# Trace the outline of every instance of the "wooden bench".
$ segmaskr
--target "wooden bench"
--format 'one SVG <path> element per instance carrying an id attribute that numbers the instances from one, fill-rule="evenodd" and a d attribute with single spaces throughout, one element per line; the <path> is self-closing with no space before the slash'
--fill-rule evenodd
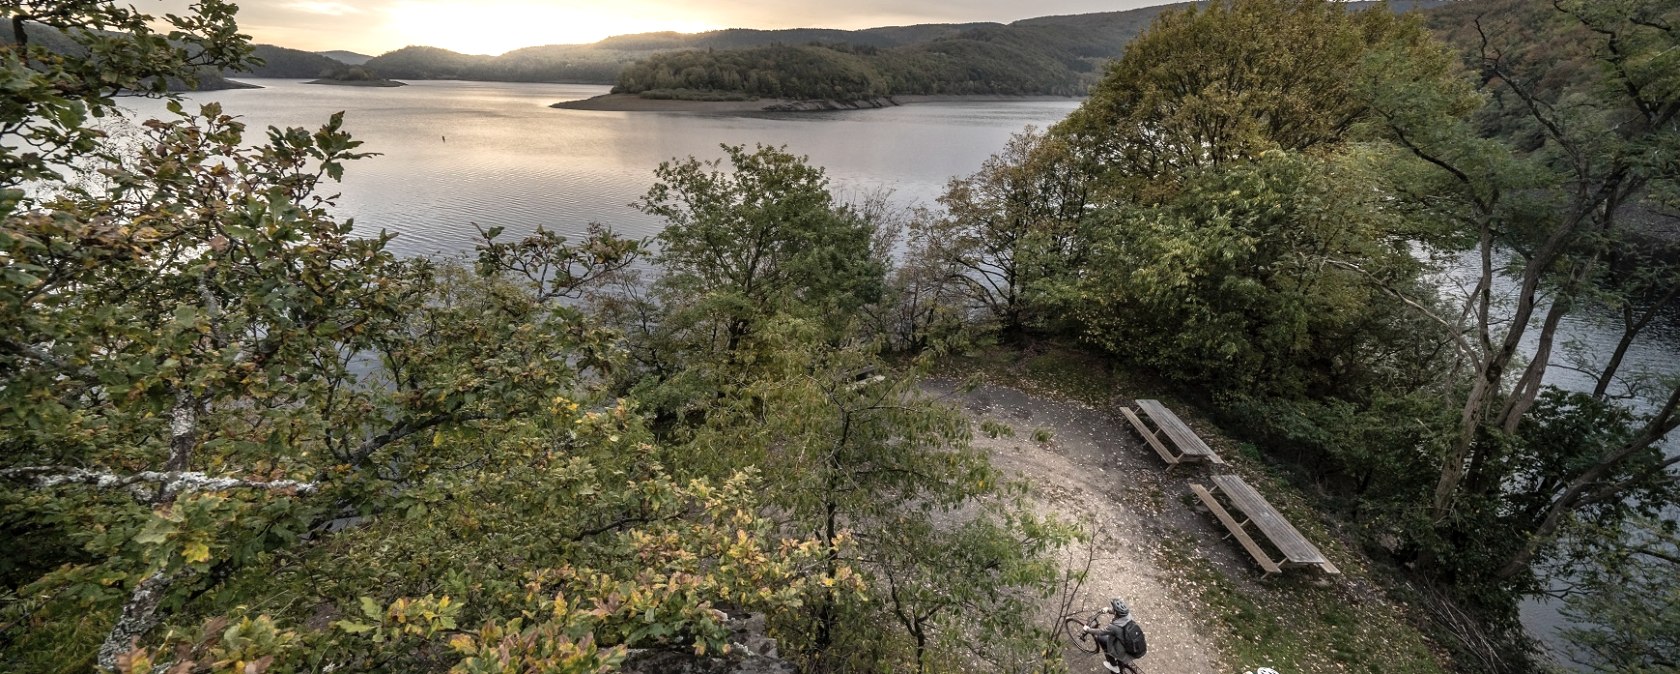
<path id="1" fill-rule="evenodd" d="M 1197 484 L 1190 484 L 1191 490 L 1215 515 L 1230 533 L 1225 538 L 1235 537 L 1268 575 L 1287 568 L 1314 566 L 1329 574 L 1339 574 L 1339 569 L 1326 559 L 1318 548 L 1310 542 L 1255 490 L 1239 477 L 1232 475 L 1212 476 L 1214 489 L 1223 494 L 1237 511 L 1245 518 L 1240 522 L 1224 507 L 1209 489 Z M 1252 523 L 1255 529 L 1280 552 L 1282 559 L 1275 560 L 1249 534 L 1245 527 Z"/>
<path id="2" fill-rule="evenodd" d="M 1223 460 L 1173 413 L 1155 400 L 1143 399 L 1137 401 L 1138 412 L 1122 407 L 1122 414 L 1144 439 L 1171 467 L 1183 462 L 1202 461 L 1223 465 Z"/>

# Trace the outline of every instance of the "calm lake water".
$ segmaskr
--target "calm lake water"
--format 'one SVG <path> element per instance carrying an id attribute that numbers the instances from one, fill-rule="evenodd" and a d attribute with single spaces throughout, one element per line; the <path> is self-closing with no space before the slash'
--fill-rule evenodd
<path id="1" fill-rule="evenodd" d="M 338 209 L 365 233 L 388 230 L 399 234 L 392 248 L 403 255 L 455 254 L 471 248 L 475 224 L 507 227 L 509 237 L 543 226 L 573 235 L 595 221 L 627 235 L 643 238 L 657 233 L 660 222 L 627 206 L 651 186 L 656 165 L 675 157 L 719 158 L 719 143 L 784 145 L 825 169 L 841 196 L 854 199 L 886 189 L 900 205 L 931 205 L 951 177 L 969 174 L 1025 125 L 1052 125 L 1079 105 L 1075 100 L 931 103 L 876 110 L 770 114 L 634 113 L 557 110 L 548 105 L 606 93 L 604 86 L 420 81 L 399 89 L 309 85 L 285 80 L 248 80 L 265 88 L 193 94 L 189 101 L 217 101 L 250 124 L 253 141 L 267 125 L 317 127 L 336 111 L 346 111 L 345 127 L 378 156 L 349 165 Z M 1629 369 L 1675 372 L 1680 336 L 1672 319 L 1630 355 Z M 1571 322 L 1563 331 L 1589 353 L 1608 353 L 1618 335 L 1589 317 Z M 1523 608 L 1524 622 L 1536 636 L 1555 645 L 1559 608 L 1552 602 L 1527 602 Z M 127 103 L 142 118 L 166 115 L 161 102 L 135 98 Z M 1592 386 L 1576 373 L 1554 368 L 1550 382 L 1567 387 Z"/>
<path id="2" fill-rule="evenodd" d="M 586 98 L 608 92 L 605 86 L 417 81 L 406 87 L 379 88 L 309 85 L 293 81 L 252 79 L 264 89 L 205 92 L 187 97 L 192 102 L 218 101 L 257 131 L 269 125 L 317 127 L 336 111 L 346 111 L 345 128 L 379 156 L 349 164 L 341 189 L 340 212 L 354 218 L 360 232 L 399 232 L 392 249 L 406 255 L 454 253 L 471 246 L 474 224 L 506 227 L 510 237 L 542 226 L 562 232 L 579 232 L 595 221 L 630 236 L 652 236 L 660 222 L 629 207 L 654 181 L 653 171 L 660 162 L 692 155 L 704 159 L 723 157 L 719 143 L 783 145 L 826 169 L 838 194 L 851 199 L 888 189 L 900 204 L 932 203 L 951 176 L 968 175 L 1025 125 L 1048 126 L 1078 107 L 1077 99 L 921 104 L 886 109 L 808 113 L 719 114 L 574 111 L 549 108 L 552 103 Z M 134 98 L 127 103 L 142 117 L 167 115 L 161 102 Z"/>

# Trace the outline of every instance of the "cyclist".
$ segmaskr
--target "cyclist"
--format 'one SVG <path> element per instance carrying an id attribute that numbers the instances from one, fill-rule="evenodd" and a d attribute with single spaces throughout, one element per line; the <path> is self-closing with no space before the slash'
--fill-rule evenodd
<path id="1" fill-rule="evenodd" d="M 1108 606 L 1098 612 L 1098 616 L 1106 613 L 1113 616 L 1108 624 L 1100 628 L 1094 626 L 1098 619 L 1094 616 L 1091 625 L 1085 626 L 1085 632 L 1091 634 L 1102 647 L 1105 668 L 1114 673 L 1129 672 L 1135 674 L 1139 671 L 1133 663 L 1137 657 L 1142 657 L 1146 648 L 1141 629 L 1132 619 L 1129 608 L 1121 598 L 1113 597 Z"/>

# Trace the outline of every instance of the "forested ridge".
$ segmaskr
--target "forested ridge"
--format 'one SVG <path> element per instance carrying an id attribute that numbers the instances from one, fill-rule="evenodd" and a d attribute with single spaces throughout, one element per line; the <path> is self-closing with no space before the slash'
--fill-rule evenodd
<path id="1" fill-rule="evenodd" d="M 497 56 L 467 55 L 432 47 L 408 47 L 377 56 L 365 65 L 382 76 L 400 79 L 451 79 L 609 83 L 631 86 L 644 81 L 657 84 L 635 90 L 670 88 L 692 89 L 707 84 L 751 83 L 756 72 L 776 79 L 778 84 L 759 83 L 754 90 L 778 91 L 784 88 L 793 96 L 805 78 L 840 77 L 828 90 L 838 94 L 878 90 L 856 78 L 878 80 L 882 86 L 908 86 L 951 93 L 1070 93 L 1082 86 L 1075 73 L 1090 71 L 1097 59 L 1117 55 L 1124 42 L 1137 34 L 1161 8 L 1147 8 L 1132 11 L 1027 20 L 1008 25 L 991 23 L 915 25 L 857 30 L 807 29 L 762 30 L 734 29 L 688 34 L 666 32 L 617 36 L 589 45 L 557 45 L 525 48 Z M 702 57 L 666 53 L 698 49 L 728 60 L 728 65 L 711 64 L 714 80 L 690 82 L 681 87 L 658 87 L 672 78 L 660 69 L 685 69 Z M 868 63 L 868 76 L 853 76 L 860 60 Z"/>
<path id="2" fill-rule="evenodd" d="M 312 79 L 330 76 L 347 71 L 348 65 L 321 54 L 270 45 L 258 44 L 253 47 L 253 57 L 261 59 L 262 65 L 251 68 L 249 76 L 254 77 L 295 79 Z"/>
<path id="3" fill-rule="evenodd" d="M 1056 344 L 1152 396 L 1175 396 L 1239 441 L 1231 461 L 1293 481 L 1365 570 L 1341 580 L 1254 578 L 1181 556 L 1187 589 L 1231 672 L 1263 662 L 1315 672 L 1524 672 L 1538 667 L 1515 606 L 1570 571 L 1569 638 L 1603 671 L 1662 672 L 1680 658 L 1677 616 L 1680 378 L 1622 364 L 1680 299 L 1680 268 L 1626 214 L 1680 220 L 1680 7 L 1662 0 L 1469 0 L 1449 7 L 1476 39 L 1440 41 L 1464 25 L 1316 0 L 1242 0 L 1164 11 L 1105 68 L 1080 108 L 1050 129 L 1022 131 L 971 175 L 952 178 L 936 207 L 901 211 L 882 199 L 846 204 L 820 168 L 780 147 L 723 145 L 714 157 L 663 161 L 633 207 L 665 223 L 654 241 L 630 241 L 596 225 L 579 238 L 487 227 L 464 258 L 400 258 L 335 215 L 334 185 L 370 153 L 335 114 L 316 128 L 249 130 L 233 110 L 174 102 L 127 143 L 91 120 L 117 114 L 119 92 L 166 96 L 169 81 L 255 65 L 230 3 L 202 0 L 191 14 L 155 18 L 114 3 L 20 5 L 10 15 L 52 28 L 74 44 L 7 44 L 0 52 L 12 103 L 0 111 L 0 533 L 0 662 L 16 672 L 613 672 L 754 664 L 812 672 L 1086 671 L 1058 629 L 1068 595 L 1101 567 L 1070 565 L 1067 550 L 1096 545 L 1085 522 L 1047 514 L 1042 500 L 971 441 L 1002 432 L 933 397 L 922 378 L 992 349 L 1019 361 Z M 1421 639 L 1346 621 L 1348 604 L 1395 607 L 1433 640 L 1398 663 L 1383 646 Z M 1614 352 L 1581 359 L 1564 344 L 1560 325 L 1607 315 L 1622 337 Z M 871 48 L 821 49 L 859 61 L 812 62 L 876 87 L 859 64 Z M 746 653 L 736 631 L 748 615 L 777 644 Z M 1590 391 L 1557 388 L 1546 375 L 1567 366 L 1596 384 Z M 1166 524 L 1162 552 L 1194 542 Z M 1438 271 L 1466 260 L 1462 284 Z"/>
<path id="4" fill-rule="evenodd" d="M 727 92 L 759 97 L 852 101 L 899 95 L 1083 95 L 1098 80 L 1102 64 L 1121 55 L 1129 42 L 1161 12 L 1179 5 L 1165 5 L 1134 10 L 1027 19 L 1007 24 L 980 24 L 902 44 L 881 44 L 865 31 L 842 36 L 812 35 L 810 41 L 728 47 L 703 39 L 690 50 L 655 54 L 627 66 L 617 80 L 615 92 L 665 96 L 702 95 L 706 92 Z M 1395 11 L 1433 7 L 1438 1 L 1388 4 Z M 1361 11 L 1379 4 L 1347 3 L 1348 11 Z"/>

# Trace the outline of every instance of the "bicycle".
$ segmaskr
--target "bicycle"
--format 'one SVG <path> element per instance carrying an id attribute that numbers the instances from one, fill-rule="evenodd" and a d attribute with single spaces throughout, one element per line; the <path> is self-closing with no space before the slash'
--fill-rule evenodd
<path id="1" fill-rule="evenodd" d="M 1088 655 L 1097 654 L 1102 650 L 1102 646 L 1085 627 L 1097 628 L 1104 612 L 1100 610 L 1092 613 L 1088 620 L 1070 616 L 1063 619 L 1063 630 L 1076 649 Z M 1135 662 L 1114 663 L 1104 654 L 1104 668 L 1111 672 L 1128 672 L 1132 674 L 1144 674 Z"/>
<path id="2" fill-rule="evenodd" d="M 1063 629 L 1076 649 L 1087 654 L 1097 654 L 1102 646 L 1095 640 L 1091 634 L 1085 631 L 1086 627 L 1096 628 L 1101 612 L 1094 612 L 1087 621 L 1076 617 L 1066 617 L 1063 622 Z"/>

